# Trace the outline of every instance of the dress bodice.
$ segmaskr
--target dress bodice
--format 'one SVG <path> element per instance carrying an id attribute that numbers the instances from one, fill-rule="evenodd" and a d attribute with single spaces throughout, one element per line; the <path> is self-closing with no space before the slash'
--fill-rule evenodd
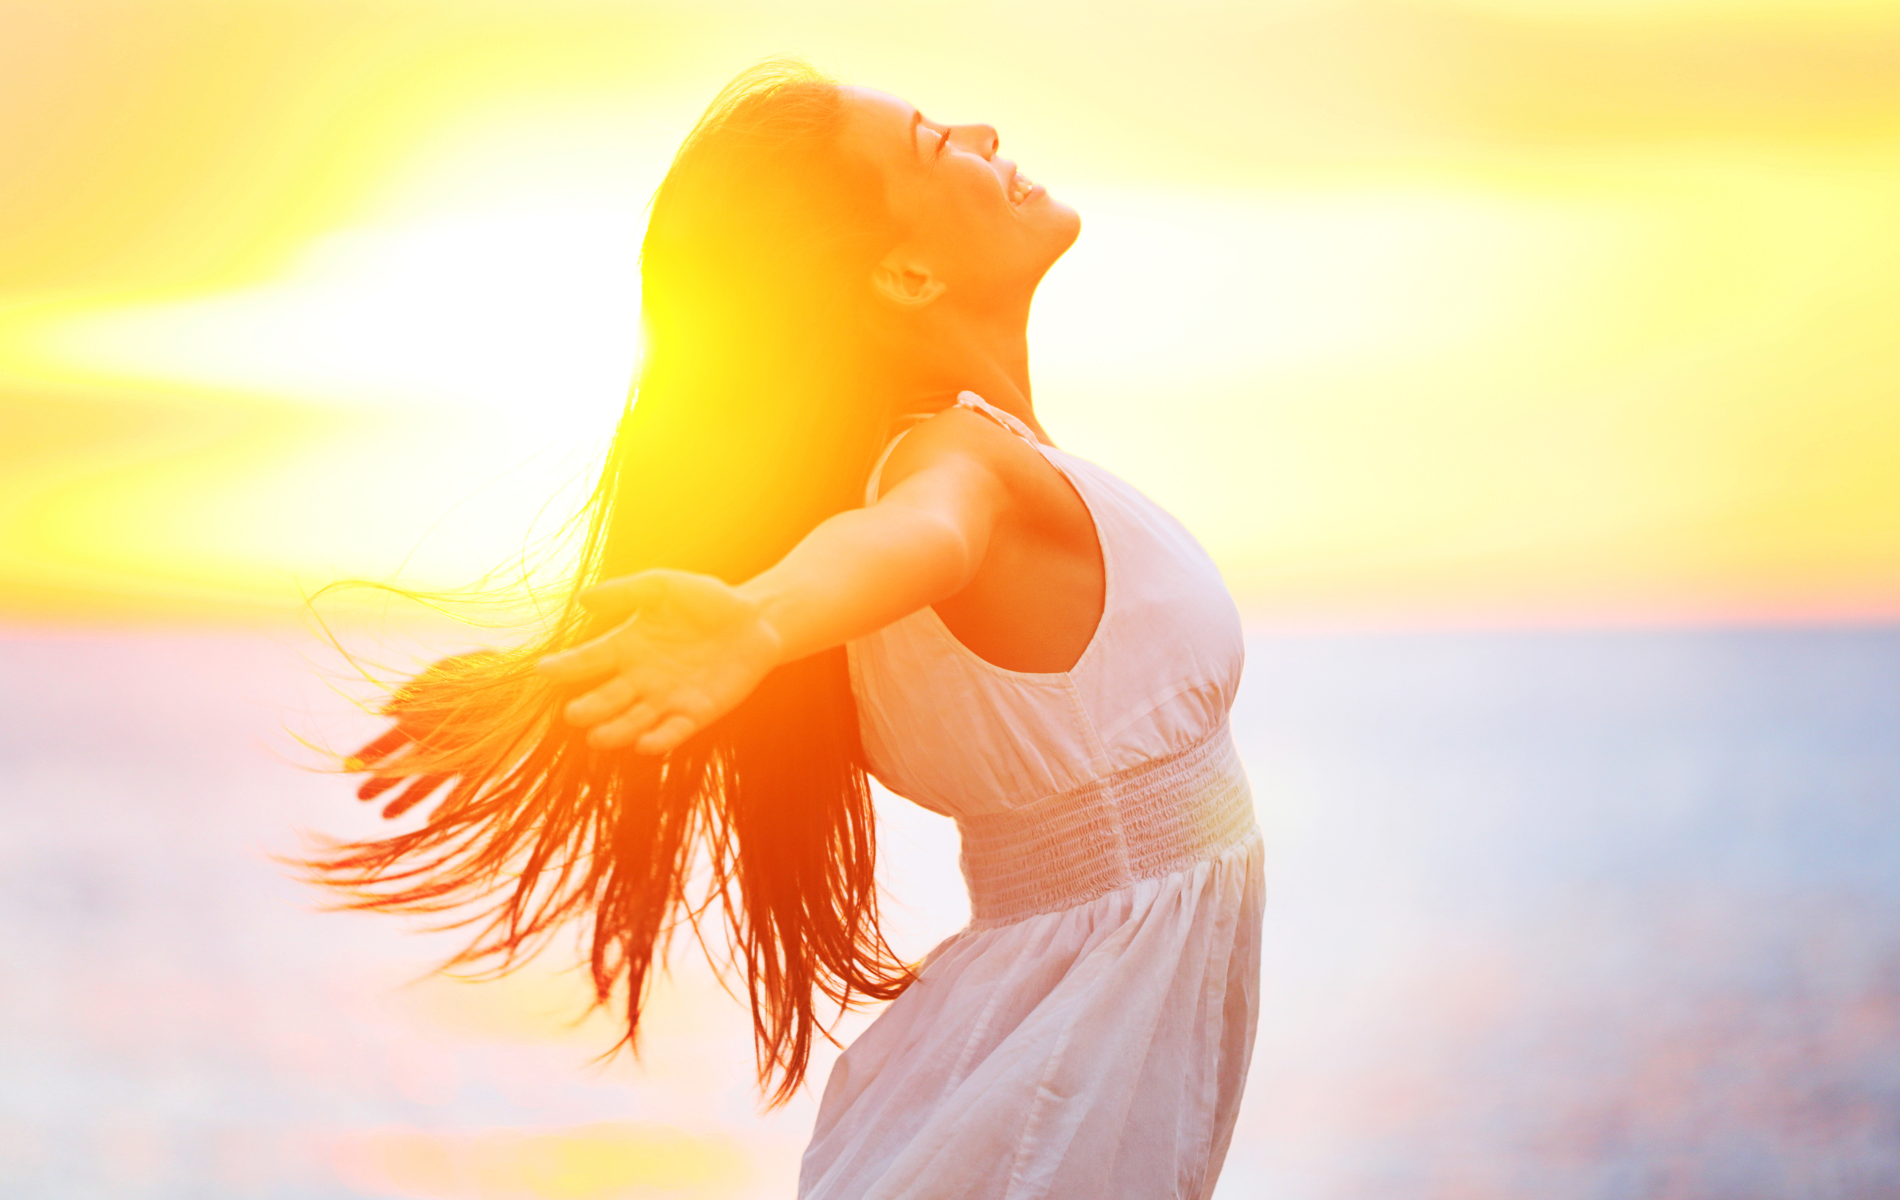
<path id="1" fill-rule="evenodd" d="M 1197 746 L 1223 728 L 1241 676 L 1244 643 L 1238 613 L 1209 555 L 1176 519 L 1128 483 L 1093 463 L 1037 441 L 1021 422 L 965 391 L 957 403 L 987 415 L 1034 445 L 1073 485 L 1093 518 L 1106 575 L 1103 612 L 1091 641 L 1070 671 L 1030 674 L 995 666 L 958 641 L 933 608 L 925 608 L 847 646 L 866 757 L 873 774 L 894 793 L 958 819 L 1004 813 Z M 867 485 L 866 504 L 876 500 L 882 458 Z"/>

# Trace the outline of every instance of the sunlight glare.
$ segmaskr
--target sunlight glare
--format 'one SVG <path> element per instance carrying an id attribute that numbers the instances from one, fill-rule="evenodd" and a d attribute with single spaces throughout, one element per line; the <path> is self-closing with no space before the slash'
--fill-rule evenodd
<path id="1" fill-rule="evenodd" d="M 314 243 L 285 278 L 253 288 L 85 316 L 44 331 L 41 354 L 71 375 L 166 382 L 333 404 L 478 409 L 489 419 L 530 422 L 535 429 L 611 420 L 630 383 L 637 353 L 637 220 L 622 208 L 578 206 L 457 215 L 425 223 L 344 230 Z"/>

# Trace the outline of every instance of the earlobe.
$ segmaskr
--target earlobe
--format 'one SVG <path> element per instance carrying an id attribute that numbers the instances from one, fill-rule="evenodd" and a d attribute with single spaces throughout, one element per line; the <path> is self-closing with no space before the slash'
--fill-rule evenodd
<path id="1" fill-rule="evenodd" d="M 871 270 L 871 284 L 873 291 L 882 299 L 901 308 L 916 309 L 924 307 L 936 300 L 947 290 L 947 285 L 926 268 L 908 259 L 889 254 Z"/>

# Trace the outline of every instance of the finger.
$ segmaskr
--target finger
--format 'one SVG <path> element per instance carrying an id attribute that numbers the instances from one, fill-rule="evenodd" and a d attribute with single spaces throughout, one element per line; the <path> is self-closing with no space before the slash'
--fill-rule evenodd
<path id="1" fill-rule="evenodd" d="M 569 724 L 579 727 L 590 727 L 611 719 L 625 710 L 639 698 L 639 690 L 627 674 L 616 676 L 600 687 L 568 703 L 564 709 L 564 715 Z"/>
<path id="2" fill-rule="evenodd" d="M 668 717 L 634 744 L 635 752 L 645 755 L 655 755 L 667 753 L 676 748 L 694 733 L 698 727 L 697 721 L 688 715 L 676 713 Z"/>
<path id="3" fill-rule="evenodd" d="M 610 635 L 603 635 L 572 649 L 542 658 L 537 664 L 537 670 L 546 677 L 561 682 L 582 682 L 613 671 L 617 664 L 616 656 L 608 642 Z"/>
<path id="4" fill-rule="evenodd" d="M 376 762 L 387 757 L 394 751 L 410 740 L 410 734 L 399 726 L 390 729 L 382 735 L 366 744 L 344 760 L 342 769 L 347 773 L 361 772 Z"/>
<path id="5" fill-rule="evenodd" d="M 660 579 L 650 571 L 633 574 L 601 582 L 578 593 L 575 599 L 591 614 L 602 618 L 623 619 L 642 606 L 657 602 L 662 589 Z"/>
<path id="6" fill-rule="evenodd" d="M 663 716 L 663 710 L 653 703 L 645 701 L 635 704 L 617 718 L 595 726 L 587 735 L 587 743 L 597 749 L 612 749 L 630 745 L 657 725 Z"/>
<path id="7" fill-rule="evenodd" d="M 411 777 L 404 775 L 375 776 L 364 782 L 357 791 L 358 800 L 369 801 L 401 784 Z"/>
<path id="8" fill-rule="evenodd" d="M 384 807 L 381 814 L 386 820 L 399 817 L 441 787 L 452 776 L 448 774 L 417 776 L 408 787 Z"/>

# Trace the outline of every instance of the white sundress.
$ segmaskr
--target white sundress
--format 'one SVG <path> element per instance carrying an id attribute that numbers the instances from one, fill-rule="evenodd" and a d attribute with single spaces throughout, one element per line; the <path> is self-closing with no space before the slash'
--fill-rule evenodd
<path id="1" fill-rule="evenodd" d="M 1197 1200 L 1210 1194 L 1230 1139 L 1251 1052 L 1257 1012 L 1263 861 L 1249 790 L 1226 725 L 1244 657 L 1239 616 L 1210 558 L 1181 524 L 1131 486 L 1100 467 L 1037 441 L 1022 423 L 965 391 L 958 400 L 1027 439 L 1075 485 L 1095 521 L 1106 573 L 1105 607 L 1093 639 L 1071 671 L 1045 674 L 1003 670 L 968 650 L 929 607 L 847 646 L 867 760 L 891 792 L 957 820 L 973 920 L 929 954 L 918 978 L 839 1058 L 830 1076 L 800 1175 L 801 1200 Z M 882 459 L 868 484 L 866 503 L 875 502 Z"/>

